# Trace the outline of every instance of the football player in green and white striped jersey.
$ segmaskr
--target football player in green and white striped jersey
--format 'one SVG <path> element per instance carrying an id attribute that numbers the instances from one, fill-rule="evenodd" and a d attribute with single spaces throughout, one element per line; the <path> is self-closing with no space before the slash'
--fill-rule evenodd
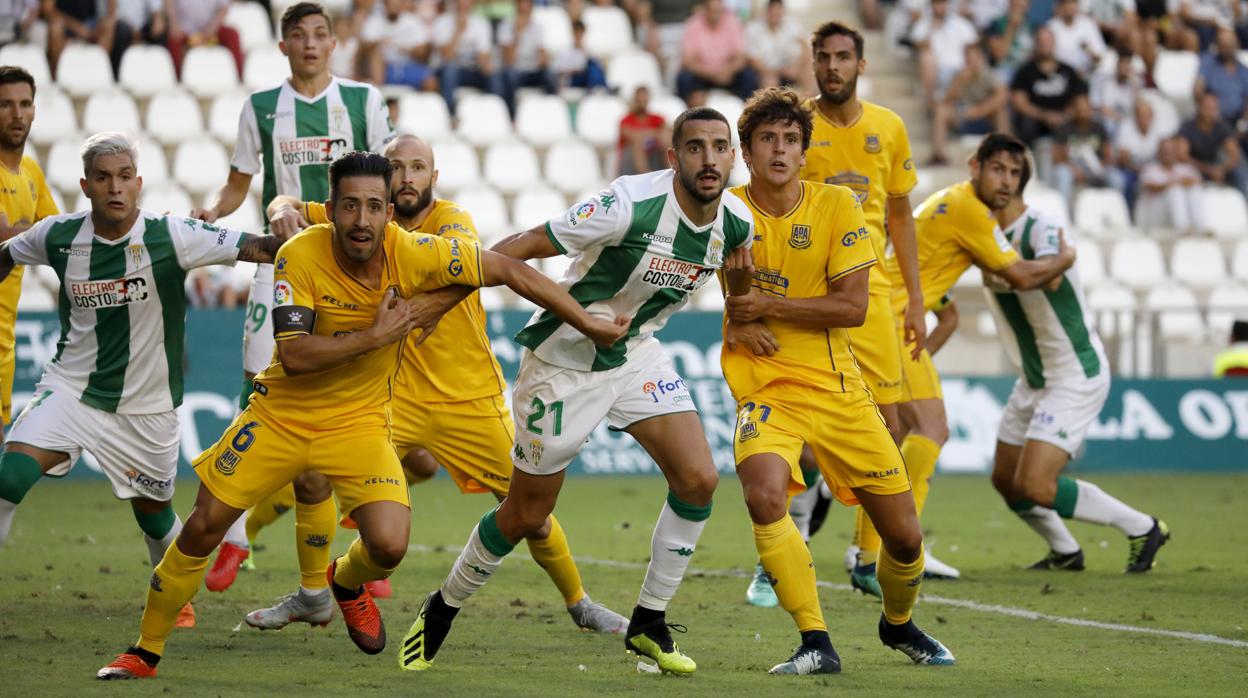
<path id="1" fill-rule="evenodd" d="M 0 546 L 5 542 L 16 506 L 42 475 L 64 476 L 86 450 L 94 456 L 117 497 L 130 502 L 155 565 L 182 526 L 171 506 L 178 456 L 180 428 L 176 410 L 183 398 L 182 366 L 186 302 L 184 279 L 190 268 L 216 264 L 233 265 L 236 261 L 271 262 L 280 244 L 275 237 L 245 234 L 195 220 L 143 211 L 136 206 L 141 188 L 135 145 L 120 133 L 99 133 L 84 142 L 82 191 L 91 201 L 91 211 L 48 217 L 0 246 L 0 281 L 18 264 L 51 266 L 61 282 L 58 303 L 61 331 L 55 355 L 48 364 L 31 401 L 16 420 L 0 458 Z"/>

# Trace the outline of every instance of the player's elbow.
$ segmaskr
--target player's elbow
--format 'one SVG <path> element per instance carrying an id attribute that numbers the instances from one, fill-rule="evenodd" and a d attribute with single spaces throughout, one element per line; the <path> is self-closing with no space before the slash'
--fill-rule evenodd
<path id="1" fill-rule="evenodd" d="M 864 293 L 862 294 L 854 294 L 852 297 L 848 298 L 845 327 L 860 327 L 865 323 L 869 302 L 868 294 Z"/>
<path id="2" fill-rule="evenodd" d="M 297 339 L 277 343 L 277 356 L 284 373 L 288 376 L 294 376 L 303 375 L 315 372 L 304 352 L 299 350 Z"/>

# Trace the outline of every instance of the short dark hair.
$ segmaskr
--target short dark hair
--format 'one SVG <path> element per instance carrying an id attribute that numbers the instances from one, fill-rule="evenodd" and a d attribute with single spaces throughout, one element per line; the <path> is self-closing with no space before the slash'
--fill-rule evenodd
<path id="1" fill-rule="evenodd" d="M 1025 163 L 1027 162 L 1027 146 L 1020 140 L 1012 135 L 999 132 L 995 132 L 984 136 L 977 148 L 973 157 L 978 162 L 982 164 L 998 153 L 1005 152 L 1018 157 Z"/>
<path id="2" fill-rule="evenodd" d="M 1231 332 L 1231 342 L 1235 343 L 1240 342 L 1248 341 L 1248 321 L 1237 320 L 1233 322 Z"/>
<path id="3" fill-rule="evenodd" d="M 333 20 L 324 7 L 317 3 L 311 2 L 299 2 L 290 6 L 283 12 L 280 22 L 281 39 L 284 39 L 295 26 L 305 17 L 319 15 L 324 18 L 331 32 L 333 31 Z"/>
<path id="4" fill-rule="evenodd" d="M 29 85 L 32 92 L 32 97 L 35 93 L 36 87 L 34 78 L 29 72 L 18 66 L 6 65 L 0 67 L 0 85 L 19 83 L 25 83 Z"/>
<path id="5" fill-rule="evenodd" d="M 811 39 L 812 52 L 817 49 L 828 37 L 838 35 L 851 37 L 855 48 L 855 52 L 858 59 L 864 58 L 864 40 L 862 35 L 854 28 L 844 23 L 837 21 L 828 21 L 819 26 L 812 34 Z"/>
<path id="6" fill-rule="evenodd" d="M 586 30 L 586 25 L 579 19 L 572 21 L 572 28 L 573 32 L 582 32 Z"/>
<path id="7" fill-rule="evenodd" d="M 753 132 L 760 126 L 772 123 L 781 122 L 787 125 L 796 123 L 801 131 L 803 153 L 809 148 L 813 131 L 813 116 L 811 110 L 805 106 L 797 92 L 788 87 L 771 87 L 757 91 L 746 103 L 737 124 L 738 135 L 743 149 L 751 142 Z"/>
<path id="8" fill-rule="evenodd" d="M 719 111 L 709 107 L 695 107 L 682 112 L 675 120 L 672 130 L 672 148 L 679 148 L 680 138 L 684 124 L 688 121 L 720 121 L 726 125 L 731 135 L 731 126 L 725 116 Z"/>
<path id="9" fill-rule="evenodd" d="M 1021 197 L 1028 184 L 1033 172 L 1030 158 L 1025 155 L 1024 154 L 1022 168 L 1020 173 L 1018 189 L 1018 196 Z"/>
<path id="10" fill-rule="evenodd" d="M 352 151 L 341 156 L 332 162 L 329 169 L 330 183 L 330 198 L 336 202 L 341 181 L 348 177 L 366 177 L 371 176 L 380 177 L 384 180 L 385 188 L 388 198 L 392 179 L 393 167 L 388 159 L 379 154 L 365 151 Z"/>

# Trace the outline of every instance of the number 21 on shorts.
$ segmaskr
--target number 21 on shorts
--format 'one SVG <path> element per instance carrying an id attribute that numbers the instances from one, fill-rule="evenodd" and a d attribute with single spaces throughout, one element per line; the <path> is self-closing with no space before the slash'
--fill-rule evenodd
<path id="1" fill-rule="evenodd" d="M 560 436 L 562 431 L 563 401 L 556 401 L 547 405 L 539 397 L 534 397 L 531 403 L 532 411 L 526 421 L 526 427 L 528 431 L 536 435 L 544 435 L 544 429 L 539 423 L 544 421 L 548 424 L 546 428 L 551 429 L 550 436 Z M 549 419 L 542 419 L 549 414 Z"/>
<path id="2" fill-rule="evenodd" d="M 737 441 L 744 442 L 758 435 L 757 422 L 766 422 L 771 414 L 771 407 L 761 403 L 747 402 L 742 404 L 738 413 L 737 424 Z M 751 416 L 757 410 L 759 415 L 757 421 L 752 420 Z"/>

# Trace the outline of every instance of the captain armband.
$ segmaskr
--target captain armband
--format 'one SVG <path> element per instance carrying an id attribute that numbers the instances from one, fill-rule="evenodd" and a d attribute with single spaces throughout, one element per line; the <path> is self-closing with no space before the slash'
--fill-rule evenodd
<path id="1" fill-rule="evenodd" d="M 312 334 L 314 327 L 316 315 L 314 310 L 307 307 L 295 305 L 283 305 L 272 308 L 272 319 L 274 335 L 279 338 L 285 335 L 302 334 Z"/>

